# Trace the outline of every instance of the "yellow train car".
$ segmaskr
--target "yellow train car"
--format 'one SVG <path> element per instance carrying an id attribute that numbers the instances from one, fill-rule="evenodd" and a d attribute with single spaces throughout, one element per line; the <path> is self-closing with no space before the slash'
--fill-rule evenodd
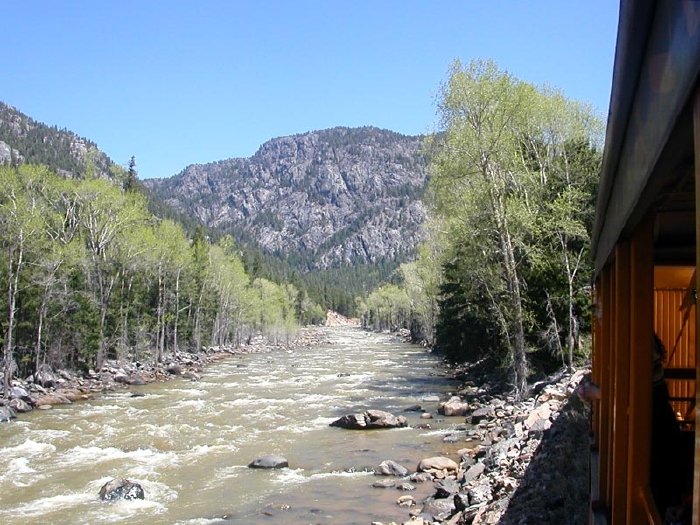
<path id="1" fill-rule="evenodd" d="M 591 523 L 628 524 L 700 523 L 700 432 L 696 425 L 697 403 L 698 338 L 697 319 L 698 203 L 700 199 L 700 83 L 700 1 L 621 1 L 610 108 L 593 236 L 595 271 L 593 306 L 593 345 L 592 378 L 601 388 L 601 398 L 593 403 L 591 465 Z"/>

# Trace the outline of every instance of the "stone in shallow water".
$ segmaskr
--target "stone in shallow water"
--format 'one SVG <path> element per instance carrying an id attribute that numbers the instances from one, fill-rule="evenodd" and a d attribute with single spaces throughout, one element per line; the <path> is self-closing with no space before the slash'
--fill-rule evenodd
<path id="1" fill-rule="evenodd" d="M 0 422 L 8 422 L 16 417 L 14 412 L 10 407 L 0 406 Z"/>
<path id="2" fill-rule="evenodd" d="M 250 468 L 258 468 L 267 469 L 280 468 L 284 468 L 288 467 L 288 460 L 282 456 L 276 455 L 271 455 L 258 458 L 249 463 L 248 466 Z"/>
<path id="3" fill-rule="evenodd" d="M 342 417 L 330 424 L 329 426 L 355 430 L 363 430 L 404 427 L 408 424 L 405 417 L 400 415 L 396 416 L 388 412 L 379 410 L 368 410 L 360 414 L 350 414 Z"/>
<path id="4" fill-rule="evenodd" d="M 384 460 L 379 466 L 375 467 L 374 472 L 375 475 L 393 476 L 403 477 L 409 474 L 409 470 L 398 463 L 392 460 Z"/>
<path id="5" fill-rule="evenodd" d="M 388 479 L 390 480 L 379 480 L 372 483 L 372 487 L 377 488 L 390 488 L 395 487 L 396 483 L 394 480 Z"/>
<path id="6" fill-rule="evenodd" d="M 114 479 L 106 483 L 101 489 L 99 493 L 99 499 L 109 501 L 123 499 L 125 500 L 144 499 L 144 493 L 143 489 L 140 485 L 129 480 L 121 478 L 123 479 Z"/>

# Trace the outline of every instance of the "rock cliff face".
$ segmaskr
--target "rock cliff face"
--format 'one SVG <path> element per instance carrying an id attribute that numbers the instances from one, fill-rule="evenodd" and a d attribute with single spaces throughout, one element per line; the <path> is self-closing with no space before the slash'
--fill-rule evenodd
<path id="1" fill-rule="evenodd" d="M 310 269 L 365 262 L 400 261 L 414 253 L 419 237 L 419 227 L 426 215 L 422 199 L 426 182 L 425 162 L 421 154 L 422 137 L 411 137 L 371 127 L 358 128 L 336 128 L 274 139 L 267 142 L 250 158 L 225 160 L 201 165 L 192 165 L 176 176 L 166 179 L 151 179 L 143 182 L 157 195 L 173 207 L 245 242 L 252 243 L 270 253 L 283 255 Z"/>

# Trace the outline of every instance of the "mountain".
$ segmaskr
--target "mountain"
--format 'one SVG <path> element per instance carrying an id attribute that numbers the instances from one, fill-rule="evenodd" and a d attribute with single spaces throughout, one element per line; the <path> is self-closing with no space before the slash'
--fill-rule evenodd
<path id="1" fill-rule="evenodd" d="M 79 136 L 71 131 L 42 123 L 35 120 L 9 105 L 0 101 L 0 165 L 39 164 L 45 165 L 62 176 L 72 178 L 83 178 L 89 171 L 91 176 L 108 178 L 118 185 L 127 186 L 128 172 L 116 164 L 90 140 Z M 187 232 L 192 234 L 201 223 L 191 217 L 178 212 L 148 193 L 141 184 L 148 200 L 148 206 L 151 213 L 160 217 L 169 218 L 181 223 Z"/>
<path id="2" fill-rule="evenodd" d="M 12 106 L 0 102 L 0 165 L 28 163 L 47 165 L 58 173 L 68 177 L 79 177 L 85 174 L 86 169 L 90 168 L 99 176 L 109 177 L 114 163 L 108 156 L 99 150 L 93 142 L 65 129 L 59 129 L 55 126 L 48 126 L 25 115 Z"/>
<path id="3" fill-rule="evenodd" d="M 182 213 L 193 216 L 222 234 L 231 233 L 237 241 L 286 260 L 293 266 L 304 271 L 360 264 L 373 264 L 404 261 L 414 254 L 420 236 L 419 229 L 426 215 L 422 199 L 427 181 L 425 161 L 421 153 L 423 137 L 404 135 L 372 127 L 353 128 L 337 127 L 329 129 L 273 139 L 267 142 L 250 158 L 239 158 L 189 166 L 176 176 L 164 179 L 149 179 L 142 182 L 152 193 Z"/>

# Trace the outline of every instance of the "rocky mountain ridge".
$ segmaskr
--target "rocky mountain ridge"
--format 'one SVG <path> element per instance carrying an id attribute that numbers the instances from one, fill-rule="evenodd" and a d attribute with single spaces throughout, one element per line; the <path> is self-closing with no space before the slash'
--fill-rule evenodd
<path id="1" fill-rule="evenodd" d="M 423 137 L 402 135 L 373 127 L 353 128 L 339 127 L 273 139 L 267 142 L 250 158 L 239 158 L 189 166 L 172 178 L 147 180 L 143 183 L 155 194 L 177 210 L 197 218 L 209 226 L 270 253 L 285 257 L 295 265 L 309 269 L 404 260 L 414 253 L 420 238 L 420 226 L 426 217 L 422 199 L 427 181 L 426 164 L 421 152 Z"/>
<path id="2" fill-rule="evenodd" d="M 65 177 L 82 177 L 88 168 L 93 176 L 110 177 L 113 161 L 92 142 L 68 130 L 46 125 L 31 118 L 10 105 L 0 102 L 0 165 L 17 165 L 25 163 L 46 165 Z"/>

